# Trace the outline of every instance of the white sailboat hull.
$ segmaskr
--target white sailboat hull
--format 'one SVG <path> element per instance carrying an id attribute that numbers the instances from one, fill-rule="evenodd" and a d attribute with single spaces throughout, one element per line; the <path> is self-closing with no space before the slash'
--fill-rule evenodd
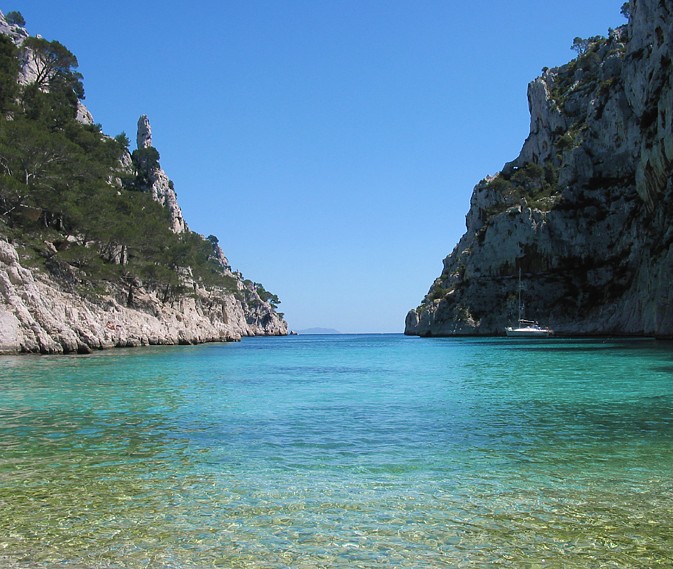
<path id="1" fill-rule="evenodd" d="M 548 329 L 537 327 L 533 327 L 511 328 L 509 327 L 505 329 L 507 337 L 522 337 L 531 338 L 548 337 L 553 335 L 553 331 Z"/>

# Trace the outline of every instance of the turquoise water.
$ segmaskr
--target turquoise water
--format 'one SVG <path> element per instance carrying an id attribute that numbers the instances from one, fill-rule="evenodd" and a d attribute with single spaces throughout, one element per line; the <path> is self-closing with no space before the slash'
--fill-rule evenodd
<path id="1" fill-rule="evenodd" d="M 673 559 L 673 350 L 670 344 L 649 341 L 460 339 L 419 339 L 394 335 L 257 338 L 234 344 L 110 351 L 89 356 L 0 357 L 0 566 L 28 568 L 375 567 L 668 567 Z"/>

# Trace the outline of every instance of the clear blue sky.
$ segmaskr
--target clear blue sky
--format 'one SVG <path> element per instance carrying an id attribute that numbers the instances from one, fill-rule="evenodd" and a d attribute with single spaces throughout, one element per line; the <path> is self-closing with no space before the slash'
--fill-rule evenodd
<path id="1" fill-rule="evenodd" d="M 468 3 L 446 0 L 258 0 L 186 2 L 164 1 L 20 0 L 2 3 L 2 11 L 20 10 L 31 34 L 62 42 L 78 57 L 86 91 L 85 103 L 110 136 L 125 131 L 134 143 L 137 117 L 148 114 L 163 168 L 174 182 L 188 225 L 198 233 L 217 235 L 234 268 L 278 295 L 291 328 L 330 327 L 345 332 L 401 332 L 407 310 L 419 304 L 466 227 L 464 222 L 473 185 L 517 156 L 529 129 L 526 86 L 546 67 L 570 61 L 572 38 L 598 35 L 625 22 L 619 11 L 624 0 L 474 0 Z"/>

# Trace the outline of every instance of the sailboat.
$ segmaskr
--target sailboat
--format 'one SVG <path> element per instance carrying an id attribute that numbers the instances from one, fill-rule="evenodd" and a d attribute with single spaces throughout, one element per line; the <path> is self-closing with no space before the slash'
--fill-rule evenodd
<path id="1" fill-rule="evenodd" d="M 519 269 L 518 311 L 518 326 L 514 327 L 506 327 L 505 332 L 508 337 L 524 337 L 529 338 L 548 337 L 554 334 L 552 329 L 541 327 L 536 321 L 528 320 L 522 318 L 523 312 L 523 306 L 521 298 L 521 292 L 522 288 L 521 279 L 521 269 Z"/>

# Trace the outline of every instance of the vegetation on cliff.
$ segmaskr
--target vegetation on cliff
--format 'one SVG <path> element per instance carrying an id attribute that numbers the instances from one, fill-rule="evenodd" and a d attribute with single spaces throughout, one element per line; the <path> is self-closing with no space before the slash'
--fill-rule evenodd
<path id="1" fill-rule="evenodd" d="M 189 230 L 178 233 L 171 230 L 168 209 L 156 201 L 148 190 L 150 176 L 159 166 L 159 153 L 152 147 L 139 149 L 130 154 L 128 137 L 123 133 L 113 138 L 104 134 L 100 126 L 77 119 L 79 105 L 85 94 L 76 57 L 61 43 L 30 36 L 17 43 L 8 35 L 0 35 L 0 235 L 11 241 L 19 252 L 23 264 L 45 271 L 65 288 L 94 299 L 103 292 L 121 295 L 130 306 L 134 301 L 134 290 L 139 288 L 156 293 L 166 301 L 193 292 L 195 286 L 216 287 L 248 302 L 248 289 L 259 292 L 257 301 L 273 301 L 272 309 L 281 301 L 256 283 L 244 284 L 223 262 L 217 239 L 212 236 L 207 239 Z M 10 24 L 23 25 L 23 18 L 17 13 L 11 13 Z"/>

